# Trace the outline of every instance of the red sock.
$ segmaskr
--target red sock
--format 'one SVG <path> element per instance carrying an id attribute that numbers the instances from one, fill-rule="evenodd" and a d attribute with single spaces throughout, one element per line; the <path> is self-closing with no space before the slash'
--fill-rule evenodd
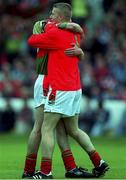
<path id="1" fill-rule="evenodd" d="M 24 172 L 27 172 L 31 174 L 34 173 L 36 164 L 37 156 L 37 154 L 31 154 L 27 156 L 26 157 L 25 163 Z"/>
<path id="2" fill-rule="evenodd" d="M 52 163 L 51 159 L 44 157 L 43 156 L 41 163 L 41 168 L 40 168 L 42 173 L 47 174 L 49 174 L 51 171 L 52 167 Z"/>
<path id="3" fill-rule="evenodd" d="M 64 164 L 66 171 L 69 171 L 75 168 L 76 168 L 76 166 L 73 155 L 72 154 L 71 150 L 66 150 L 62 152 L 62 156 Z"/>
<path id="4" fill-rule="evenodd" d="M 89 153 L 90 158 L 95 167 L 98 167 L 100 164 L 101 158 L 98 152 L 94 151 L 93 151 Z"/>

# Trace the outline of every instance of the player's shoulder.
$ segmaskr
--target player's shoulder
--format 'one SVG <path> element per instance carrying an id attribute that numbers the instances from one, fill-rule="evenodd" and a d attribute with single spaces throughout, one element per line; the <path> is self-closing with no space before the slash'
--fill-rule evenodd
<path id="1" fill-rule="evenodd" d="M 56 24 L 55 22 L 48 20 L 45 27 L 45 31 L 47 32 L 51 30 L 53 29 L 51 28 L 55 28 Z"/>
<path id="2" fill-rule="evenodd" d="M 46 33 L 48 33 L 48 35 L 53 36 L 58 36 L 58 31 L 59 31 L 57 27 L 55 26 L 51 26 L 50 28 L 49 24 L 47 27 L 46 25 Z"/>

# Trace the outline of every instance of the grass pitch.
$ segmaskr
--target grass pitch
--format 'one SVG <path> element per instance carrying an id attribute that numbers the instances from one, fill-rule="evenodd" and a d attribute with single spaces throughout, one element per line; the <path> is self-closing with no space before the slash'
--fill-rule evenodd
<path id="1" fill-rule="evenodd" d="M 0 179 L 21 179 L 22 171 L 23 173 L 24 160 L 26 152 L 28 136 L 24 135 L 7 134 L 3 134 L 1 135 L 0 136 Z M 98 138 L 92 138 L 92 140 L 96 148 L 100 153 L 103 158 L 109 163 L 110 167 L 110 169 L 104 178 L 105 179 L 126 179 L 126 137 L 119 138 L 107 137 L 100 137 Z M 74 141 L 70 139 L 71 146 L 77 165 L 80 166 L 88 168 L 90 170 L 92 169 L 92 165 L 86 153 L 80 148 L 78 144 Z M 58 148 L 56 144 L 54 155 L 53 158 L 53 172 L 54 178 L 58 179 L 62 179 L 64 178 L 64 174 L 65 172 L 60 153 L 59 149 Z M 39 152 L 38 160 L 37 165 L 37 169 L 39 169 L 39 166 L 41 157 L 41 153 Z"/>

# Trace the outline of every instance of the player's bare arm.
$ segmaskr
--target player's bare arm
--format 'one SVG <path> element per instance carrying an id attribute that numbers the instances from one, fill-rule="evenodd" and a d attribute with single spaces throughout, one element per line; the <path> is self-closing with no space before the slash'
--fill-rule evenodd
<path id="1" fill-rule="evenodd" d="M 82 38 L 84 35 L 84 34 L 83 30 L 79 24 L 72 22 L 66 22 L 58 24 L 58 27 L 62 29 L 67 29 L 72 31 L 75 32 L 79 33 L 81 36 Z"/>

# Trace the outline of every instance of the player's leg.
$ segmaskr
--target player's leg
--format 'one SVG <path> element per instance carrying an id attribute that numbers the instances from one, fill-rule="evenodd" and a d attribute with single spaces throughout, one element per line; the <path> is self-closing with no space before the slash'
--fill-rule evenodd
<path id="1" fill-rule="evenodd" d="M 76 115 L 70 118 L 64 118 L 65 127 L 69 135 L 73 137 L 81 146 L 86 152 L 94 151 L 95 149 L 92 143 L 91 142 L 89 137 L 85 132 L 78 128 L 78 115 Z"/>
<path id="2" fill-rule="evenodd" d="M 31 132 L 28 140 L 27 153 L 25 161 L 23 177 L 24 178 L 29 176 L 30 177 L 34 174 L 35 170 L 36 163 L 37 157 L 37 155 L 41 139 L 41 126 L 42 126 L 44 111 L 43 113 L 44 106 L 43 105 L 39 106 L 39 107 L 35 109 L 35 121 L 34 126 Z"/>
<path id="3" fill-rule="evenodd" d="M 73 116 L 74 117 L 64 119 L 64 121 L 66 129 L 70 136 L 74 138 L 80 145 L 88 154 L 95 168 L 93 170 L 94 174 L 99 177 L 100 176 L 104 174 L 108 169 L 108 167 L 107 163 L 104 162 L 106 161 L 103 161 L 99 154 L 95 149 L 94 145 L 92 144 L 91 140 L 87 134 L 78 127 L 78 115 L 77 115 Z"/>
<path id="4" fill-rule="evenodd" d="M 52 177 L 50 174 L 52 169 L 52 157 L 54 149 L 55 139 L 55 129 L 57 124 L 61 117 L 61 114 L 55 113 L 51 113 L 47 112 L 45 113 L 44 114 L 44 119 L 42 127 L 42 139 L 41 143 L 42 147 L 42 157 L 40 170 L 42 174 L 42 178 L 44 178 L 43 175 L 46 175 L 48 179 L 49 178 L 53 178 Z"/>
<path id="5" fill-rule="evenodd" d="M 31 178 L 35 170 L 36 162 L 37 158 L 37 154 L 39 147 L 39 146 L 41 139 L 41 128 L 43 120 L 44 111 L 44 105 L 45 99 L 43 95 L 42 87 L 42 83 L 44 76 L 40 74 L 36 80 L 34 87 L 34 100 L 35 106 L 34 115 L 35 121 L 34 126 L 30 134 L 28 142 L 26 157 L 25 162 L 24 168 L 24 172 L 22 178 Z"/>
<path id="6" fill-rule="evenodd" d="M 58 123 L 56 127 L 56 136 L 57 142 L 59 146 L 61 153 L 61 154 L 63 161 L 66 171 L 69 171 L 76 168 L 77 166 L 75 162 L 74 158 L 69 145 L 68 139 L 68 135 L 64 126 L 64 123 L 62 119 L 58 122 Z"/>
<path id="7" fill-rule="evenodd" d="M 57 141 L 61 151 L 62 157 L 66 171 L 67 177 L 72 178 L 86 178 L 91 177 L 89 178 L 94 177 L 91 173 L 87 172 L 88 170 L 84 168 L 78 167 L 77 166 L 75 162 L 74 158 L 70 149 L 69 143 L 68 140 L 68 135 L 65 128 L 64 123 L 62 118 L 58 123 L 56 129 L 56 133 Z"/>
<path id="8" fill-rule="evenodd" d="M 35 121 L 33 129 L 29 137 L 27 152 L 27 155 L 32 154 L 32 153 L 37 154 L 38 152 L 39 147 L 41 139 L 41 127 L 43 122 L 44 116 L 44 105 L 42 105 L 38 107 L 35 109 L 34 117 L 35 115 Z"/>
<path id="9" fill-rule="evenodd" d="M 65 113 L 69 113 L 65 115 L 68 117 L 73 114 L 77 113 L 76 110 L 77 109 L 79 109 L 81 97 L 81 91 L 76 92 L 78 93 L 71 91 L 73 92 L 65 92 L 65 93 L 60 91 L 60 92 L 57 93 L 57 95 L 59 98 L 59 105 L 58 107 L 58 102 L 56 102 L 57 108 L 56 108 L 57 110 L 59 106 L 59 110 L 62 114 L 63 112 Z M 61 121 L 60 120 L 57 126 L 57 133 L 58 143 L 60 147 L 61 151 L 63 151 L 64 149 L 65 154 L 64 152 L 63 156 L 67 155 L 65 151 L 66 149 L 64 148 L 69 147 L 67 134 L 66 133 L 66 129 L 64 127 L 64 123 Z M 60 107 L 62 103 L 62 108 L 60 108 Z M 61 96 L 61 100 L 60 102 L 60 98 Z M 70 162 L 69 160 L 68 158 L 68 162 Z M 73 102 L 75 101 L 76 103 Z M 66 163 L 65 161 L 64 164 Z M 61 111 L 62 109 L 62 113 Z M 75 167 L 75 164 L 74 165 Z M 69 172 L 69 169 L 68 170 Z"/>

